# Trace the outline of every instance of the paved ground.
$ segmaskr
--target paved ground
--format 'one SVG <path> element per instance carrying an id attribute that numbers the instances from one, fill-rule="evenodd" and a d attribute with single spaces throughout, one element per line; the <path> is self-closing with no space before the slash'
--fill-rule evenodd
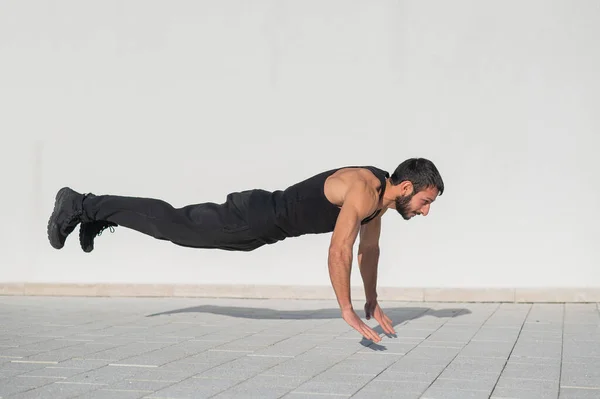
<path id="1" fill-rule="evenodd" d="M 398 337 L 384 337 L 380 345 L 364 340 L 341 320 L 335 301 L 318 301 L 113 298 L 0 297 L 0 397 L 5 398 L 220 398 L 397 398 L 463 399 L 496 398 L 561 399 L 600 398 L 600 318 L 597 304 L 450 304 L 381 302 L 394 322 Z"/>

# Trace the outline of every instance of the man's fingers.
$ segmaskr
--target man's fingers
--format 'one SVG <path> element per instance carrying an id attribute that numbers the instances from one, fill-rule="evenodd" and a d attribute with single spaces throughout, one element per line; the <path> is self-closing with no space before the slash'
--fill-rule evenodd
<path id="1" fill-rule="evenodd" d="M 393 323 L 392 320 L 386 317 L 388 321 L 390 330 L 391 330 L 391 334 L 395 334 L 395 331 L 393 327 Z"/>
<path id="2" fill-rule="evenodd" d="M 393 330 L 390 324 L 385 320 L 384 321 L 384 322 L 380 324 L 385 332 L 388 334 L 392 334 L 393 332 Z"/>
<path id="3" fill-rule="evenodd" d="M 391 323 L 388 322 L 386 325 L 388 334 L 395 334 L 395 331 Z"/>
<path id="4" fill-rule="evenodd" d="M 390 334 L 395 334 L 395 332 L 393 328 L 391 319 L 384 314 L 382 313 L 378 319 L 377 317 L 377 320 L 385 332 L 385 333 Z"/>
<path id="5" fill-rule="evenodd" d="M 364 336 L 374 341 L 375 342 L 379 342 L 381 339 L 377 333 L 368 326 L 365 324 L 363 324 L 362 328 Z"/>
<path id="6" fill-rule="evenodd" d="M 392 321 L 388 317 L 384 315 L 384 323 L 386 327 L 387 328 L 389 333 L 392 333 L 393 331 Z"/>

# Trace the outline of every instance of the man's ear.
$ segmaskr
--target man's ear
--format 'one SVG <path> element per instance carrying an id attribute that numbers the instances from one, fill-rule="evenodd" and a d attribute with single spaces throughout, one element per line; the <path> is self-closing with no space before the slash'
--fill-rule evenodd
<path id="1" fill-rule="evenodd" d="M 399 186 L 401 195 L 404 196 L 410 195 L 413 191 L 414 188 L 412 182 L 408 181 L 402 181 Z"/>

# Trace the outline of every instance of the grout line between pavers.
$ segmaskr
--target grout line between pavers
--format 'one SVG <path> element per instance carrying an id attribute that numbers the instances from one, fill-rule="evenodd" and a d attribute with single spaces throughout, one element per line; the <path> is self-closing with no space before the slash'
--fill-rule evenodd
<path id="1" fill-rule="evenodd" d="M 524 318 L 516 338 L 514 343 L 505 361 L 498 377 L 490 393 L 490 396 L 492 396 L 503 373 L 517 344 L 520 336 L 528 318 L 533 308 L 533 304 L 529 304 L 529 308 Z"/>
<path id="2" fill-rule="evenodd" d="M 562 315 L 561 344 L 561 352 L 560 359 L 558 389 L 558 393 L 557 398 L 561 397 L 560 392 L 561 394 L 561 386 L 563 367 L 564 352 L 564 348 L 565 342 L 564 343 L 565 323 L 567 307 L 565 302 L 562 307 L 563 309 Z"/>

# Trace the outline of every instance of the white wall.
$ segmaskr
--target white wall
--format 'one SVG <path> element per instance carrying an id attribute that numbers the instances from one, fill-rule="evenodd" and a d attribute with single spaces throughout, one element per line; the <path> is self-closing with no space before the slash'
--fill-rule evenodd
<path id="1" fill-rule="evenodd" d="M 92 254 L 83 253 L 72 235 L 61 252 L 49 247 L 45 227 L 58 189 L 66 184 L 82 192 L 157 197 L 179 206 L 197 202 L 223 200 L 229 191 L 258 187 L 276 190 L 330 167 L 354 164 L 373 164 L 392 171 L 398 163 L 413 155 L 430 158 L 439 166 L 448 190 L 433 206 L 430 216 L 406 222 L 391 212 L 384 217 L 380 286 L 453 287 L 547 287 L 600 286 L 599 211 L 600 83 L 600 4 L 596 1 L 338 1 L 73 1 L 4 1 L 0 2 L 0 111 L 2 195 L 0 282 L 230 283 L 320 285 L 329 283 L 326 258 L 329 235 L 295 238 L 248 254 L 187 249 L 120 228 L 99 238 Z M 352 281 L 360 286 L 357 268 Z"/>

